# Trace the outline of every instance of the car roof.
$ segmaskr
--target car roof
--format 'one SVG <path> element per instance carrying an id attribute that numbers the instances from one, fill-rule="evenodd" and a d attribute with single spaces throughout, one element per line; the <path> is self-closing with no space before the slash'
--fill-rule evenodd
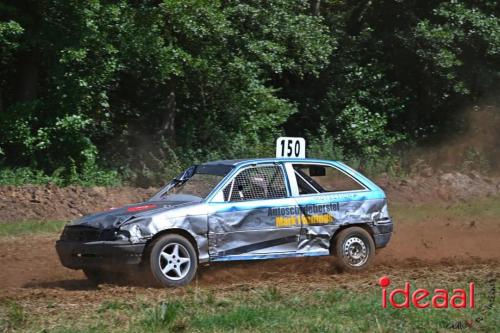
<path id="1" fill-rule="evenodd" d="M 306 162 L 332 162 L 332 161 L 316 159 L 306 158 L 255 158 L 251 159 L 240 159 L 220 160 L 204 163 L 201 165 L 216 165 L 237 166 L 242 164 L 261 163 L 266 163 L 289 162 L 293 162 L 297 163 Z"/>

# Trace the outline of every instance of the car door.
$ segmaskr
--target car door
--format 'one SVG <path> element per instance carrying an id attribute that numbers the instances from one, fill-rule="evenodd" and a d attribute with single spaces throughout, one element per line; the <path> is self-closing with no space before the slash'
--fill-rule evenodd
<path id="1" fill-rule="evenodd" d="M 328 255 L 330 251 L 330 242 L 333 235 L 340 226 L 352 223 L 360 223 L 369 222 L 370 214 L 365 208 L 374 206 L 367 203 L 366 196 L 370 191 L 365 185 L 336 166 L 324 163 L 287 163 L 286 167 L 291 183 L 292 194 L 300 210 L 301 229 L 298 247 L 298 253 L 310 255 Z"/>
<path id="2" fill-rule="evenodd" d="M 220 198 L 209 203 L 210 212 L 208 217 L 209 233 L 209 252 L 211 261 L 257 259 L 288 256 L 296 253 L 300 228 L 300 224 L 297 218 L 298 210 L 296 203 L 289 195 L 289 189 L 282 164 L 258 164 L 241 168 L 225 185 L 217 197 Z"/>

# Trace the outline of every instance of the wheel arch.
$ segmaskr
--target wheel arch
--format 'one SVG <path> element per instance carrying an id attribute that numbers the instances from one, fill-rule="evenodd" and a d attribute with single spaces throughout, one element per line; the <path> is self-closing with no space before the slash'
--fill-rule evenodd
<path id="1" fill-rule="evenodd" d="M 374 242 L 375 242 L 374 234 L 372 228 L 367 224 L 369 223 L 355 223 L 353 224 L 349 224 L 343 225 L 336 229 L 332 236 L 330 240 L 330 254 L 334 254 L 334 249 L 336 242 L 336 238 L 339 233 L 344 230 L 347 229 L 354 227 L 358 227 L 363 229 L 368 232 L 368 233 Z"/>
<path id="2" fill-rule="evenodd" d="M 146 247 L 147 251 L 144 252 L 149 253 L 149 250 L 156 240 L 165 235 L 172 234 L 176 234 L 184 237 L 191 243 L 194 248 L 196 252 L 197 258 L 198 261 L 199 259 L 199 250 L 197 242 L 195 238 L 191 233 L 184 229 L 178 228 L 168 228 L 170 229 L 165 229 L 160 231 L 154 235 L 153 236 L 153 237 L 146 242 Z"/>

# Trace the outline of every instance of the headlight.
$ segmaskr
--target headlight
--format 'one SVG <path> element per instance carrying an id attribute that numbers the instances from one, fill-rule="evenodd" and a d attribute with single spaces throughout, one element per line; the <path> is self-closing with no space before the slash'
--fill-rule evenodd
<path id="1" fill-rule="evenodd" d="M 118 230 L 115 232 L 115 236 L 116 240 L 129 240 L 130 238 L 130 232 L 126 230 Z"/>

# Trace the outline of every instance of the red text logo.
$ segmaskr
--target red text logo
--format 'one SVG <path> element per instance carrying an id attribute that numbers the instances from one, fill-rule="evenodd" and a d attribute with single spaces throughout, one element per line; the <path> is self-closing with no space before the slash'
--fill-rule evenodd
<path id="1" fill-rule="evenodd" d="M 427 289 L 419 288 L 413 291 L 409 282 L 405 282 L 404 287 L 394 289 L 391 291 L 387 291 L 392 281 L 386 276 L 384 276 L 379 279 L 379 284 L 382 288 L 382 307 L 386 309 L 388 303 L 395 308 L 408 308 L 411 306 L 418 308 L 425 308 L 429 307 L 438 308 L 446 308 L 450 307 L 455 308 L 474 308 L 475 301 L 474 298 L 474 282 L 470 282 L 468 288 L 460 289 L 454 289 L 451 291 L 439 288 L 431 292 Z M 403 296 L 399 298 L 399 303 L 396 299 L 397 294 Z"/>

